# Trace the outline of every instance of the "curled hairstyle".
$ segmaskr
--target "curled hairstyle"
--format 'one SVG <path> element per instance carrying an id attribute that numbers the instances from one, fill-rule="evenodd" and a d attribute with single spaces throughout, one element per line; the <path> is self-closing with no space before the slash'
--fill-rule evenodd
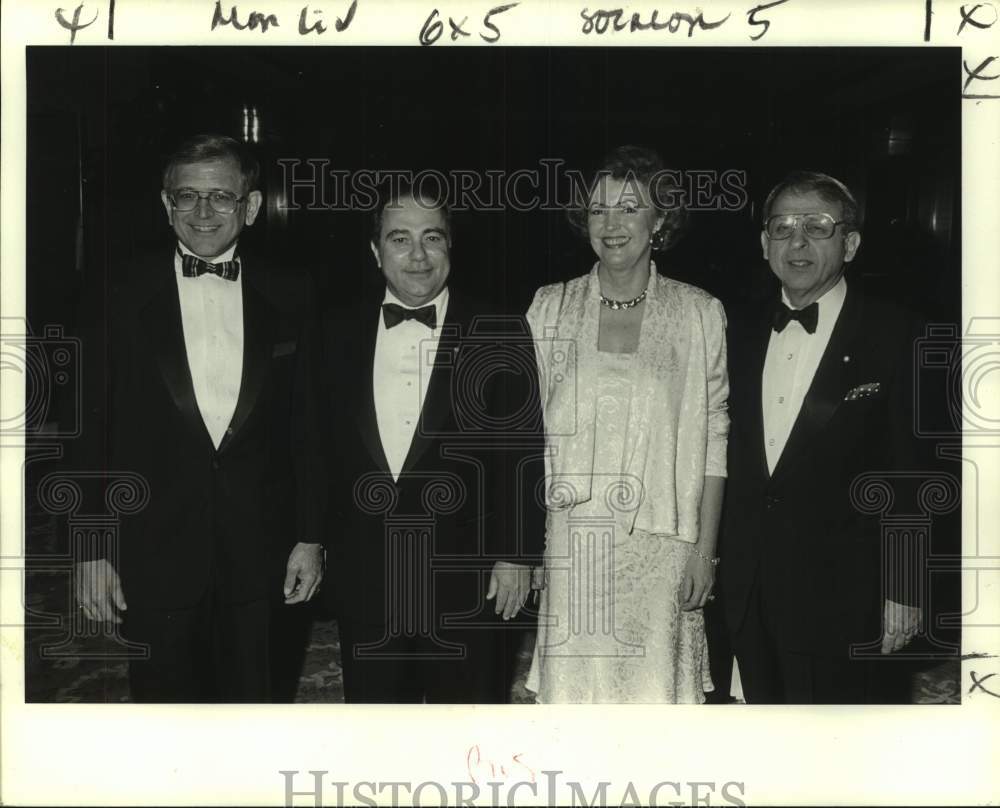
<path id="1" fill-rule="evenodd" d="M 163 170 L 162 183 L 164 189 L 170 189 L 174 171 L 180 166 L 226 159 L 234 161 L 239 168 L 243 183 L 243 194 L 258 189 L 260 173 L 260 166 L 255 156 L 241 143 L 230 137 L 214 134 L 201 134 L 192 137 L 181 143 L 167 159 Z"/>
<path id="2" fill-rule="evenodd" d="M 404 180 L 395 185 L 390 181 L 381 190 L 371 218 L 371 240 L 375 245 L 379 245 L 383 220 L 386 209 L 398 207 L 402 200 L 412 199 L 420 206 L 430 210 L 439 210 L 444 218 L 445 229 L 450 241 L 452 233 L 450 208 L 447 195 L 447 189 L 438 187 L 431 192 L 425 191 L 421 186 Z"/>
<path id="3" fill-rule="evenodd" d="M 775 201 L 783 192 L 790 191 L 799 194 L 815 192 L 820 198 L 829 203 L 840 203 L 842 210 L 842 218 L 846 232 L 860 231 L 861 223 L 857 201 L 845 184 L 830 175 L 817 172 L 798 170 L 788 174 L 770 191 L 763 205 L 763 223 L 765 227 L 771 215 L 771 210 Z"/>
<path id="4" fill-rule="evenodd" d="M 591 176 L 585 189 L 576 188 L 574 201 L 567 211 L 567 218 L 573 230 L 584 238 L 589 238 L 588 225 L 590 198 L 597 184 L 604 178 L 637 182 L 648 190 L 651 201 L 663 220 L 652 236 L 651 247 L 655 252 L 670 249 L 679 240 L 687 223 L 687 212 L 683 202 L 684 196 L 680 172 L 665 168 L 660 155 L 650 148 L 625 144 L 614 149 L 604 159 L 601 166 Z"/>

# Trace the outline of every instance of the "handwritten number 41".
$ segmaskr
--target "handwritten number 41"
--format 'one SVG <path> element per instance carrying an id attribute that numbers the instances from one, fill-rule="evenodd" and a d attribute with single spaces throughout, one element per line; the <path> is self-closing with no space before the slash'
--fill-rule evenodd
<path id="1" fill-rule="evenodd" d="M 77 32 L 86 28 L 96 22 L 100 12 L 96 11 L 89 21 L 80 21 L 85 4 L 81 3 L 73 10 L 71 19 L 67 19 L 65 8 L 56 8 L 55 17 L 59 25 L 70 32 L 70 45 L 74 44 Z M 108 4 L 107 25 L 107 37 L 110 41 L 114 39 L 115 0 L 109 0 Z"/>
<path id="2" fill-rule="evenodd" d="M 420 45 L 425 46 L 433 45 L 442 35 L 444 31 L 444 25 L 435 7 L 424 23 L 419 36 Z M 500 38 L 500 30 L 491 19 L 517 6 L 520 2 L 512 2 L 492 9 L 484 16 L 482 24 L 484 29 L 488 29 L 490 33 L 479 32 L 480 39 L 488 43 L 496 43 Z M 472 36 L 465 28 L 469 17 L 457 21 L 449 15 L 448 20 L 451 41 L 457 41 L 461 38 Z"/>

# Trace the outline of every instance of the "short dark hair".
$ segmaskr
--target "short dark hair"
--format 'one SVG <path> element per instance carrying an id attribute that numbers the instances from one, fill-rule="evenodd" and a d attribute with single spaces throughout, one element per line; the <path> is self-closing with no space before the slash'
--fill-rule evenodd
<path id="1" fill-rule="evenodd" d="M 412 199 L 420 203 L 429 203 L 430 209 L 436 209 L 442 213 L 445 223 L 445 229 L 450 239 L 452 230 L 451 225 L 451 212 L 447 196 L 447 189 L 439 188 L 433 193 L 425 193 L 423 189 L 408 181 L 404 180 L 396 184 L 389 182 L 381 189 L 376 206 L 373 211 L 371 222 L 371 241 L 378 246 L 381 235 L 381 231 L 385 210 L 391 206 L 397 206 L 403 199 Z"/>
<path id="2" fill-rule="evenodd" d="M 683 203 L 682 187 L 676 172 L 665 168 L 662 158 L 655 150 L 644 146 L 624 145 L 615 148 L 606 155 L 599 168 L 593 172 L 589 178 L 585 189 L 575 188 L 577 196 L 567 211 L 567 217 L 573 230 L 586 239 L 588 232 L 589 199 L 597 183 L 604 178 L 620 180 L 636 180 L 647 188 L 654 206 L 664 217 L 663 222 L 652 236 L 651 247 L 658 252 L 673 246 L 681 236 L 687 223 L 687 211 Z"/>
<path id="3" fill-rule="evenodd" d="M 167 158 L 162 175 L 163 189 L 169 189 L 173 173 L 178 166 L 224 159 L 232 160 L 237 164 L 242 177 L 245 193 L 258 189 L 260 170 L 259 162 L 246 146 L 230 137 L 216 134 L 198 134 L 182 142 Z"/>
<path id="4" fill-rule="evenodd" d="M 861 223 L 857 201 L 852 193 L 846 185 L 832 176 L 819 172 L 796 170 L 788 174 L 770 191 L 763 205 L 763 222 L 765 226 L 770 216 L 771 209 L 778 196 L 786 191 L 792 191 L 799 194 L 814 192 L 827 202 L 840 204 L 842 209 L 842 218 L 847 232 L 860 231 Z"/>

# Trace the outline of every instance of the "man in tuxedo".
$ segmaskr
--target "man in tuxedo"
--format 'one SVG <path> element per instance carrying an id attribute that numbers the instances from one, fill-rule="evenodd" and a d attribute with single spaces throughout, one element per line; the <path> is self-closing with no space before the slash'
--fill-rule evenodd
<path id="1" fill-rule="evenodd" d="M 905 564 L 906 547 L 882 545 L 878 520 L 858 509 L 852 485 L 864 473 L 916 469 L 918 462 L 912 423 L 912 323 L 900 308 L 865 294 L 859 281 L 845 279 L 845 267 L 855 258 L 861 242 L 858 207 L 851 192 L 840 181 L 823 174 L 799 171 L 789 175 L 771 191 L 764 206 L 763 252 L 782 292 L 730 321 L 730 414 L 729 473 L 720 556 L 726 615 L 747 703 L 859 703 L 875 699 L 873 661 L 906 645 L 918 629 L 920 613 Z"/>
<path id="2" fill-rule="evenodd" d="M 271 700 L 270 651 L 276 604 L 309 601 L 321 582 L 323 558 L 315 495 L 307 485 L 315 471 L 308 412 L 298 402 L 309 401 L 302 342 L 293 302 L 301 280 L 240 248 L 240 234 L 255 221 L 262 204 L 257 160 L 237 141 L 218 135 L 199 135 L 182 144 L 166 163 L 161 200 L 176 238 L 168 249 L 147 259 L 132 261 L 101 296 L 100 312 L 82 346 L 90 358 L 79 466 L 112 476 L 120 470 L 140 474 L 148 488 L 148 503 L 121 523 L 119 545 L 87 548 L 76 569 L 76 597 L 87 618 L 122 624 L 121 635 L 134 648 L 147 648 L 144 657 L 130 661 L 131 699 L 142 702 L 263 702 Z"/>
<path id="3" fill-rule="evenodd" d="M 501 649 L 530 590 L 530 565 L 539 563 L 543 538 L 543 510 L 534 490 L 542 472 L 543 439 L 533 350 L 523 317 L 505 317 L 450 287 L 452 230 L 446 203 L 403 188 L 389 191 L 376 212 L 371 248 L 384 281 L 370 300 L 335 306 L 321 318 L 323 355 L 316 367 L 321 411 L 330 413 L 327 456 L 332 474 L 327 534 L 332 596 L 340 632 L 346 702 L 498 703 L 506 697 L 508 661 Z"/>

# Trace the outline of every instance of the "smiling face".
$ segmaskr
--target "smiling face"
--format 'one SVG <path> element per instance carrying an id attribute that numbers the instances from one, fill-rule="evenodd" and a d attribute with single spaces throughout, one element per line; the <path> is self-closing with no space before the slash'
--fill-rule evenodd
<path id="1" fill-rule="evenodd" d="M 170 175 L 170 187 L 161 190 L 161 196 L 169 221 L 181 243 L 197 256 L 206 259 L 215 258 L 228 250 L 237 240 L 244 226 L 253 224 L 263 199 L 259 191 L 246 193 L 238 163 L 227 158 L 202 162 L 178 165 Z M 232 213 L 224 214 L 214 211 L 206 198 L 200 198 L 193 210 L 177 211 L 173 207 L 168 194 L 182 188 L 200 192 L 225 191 L 246 199 L 240 202 Z"/>
<path id="2" fill-rule="evenodd" d="M 391 292 L 407 306 L 416 307 L 422 306 L 434 300 L 445 287 L 450 270 L 450 237 L 443 212 L 426 201 L 403 196 L 397 203 L 387 206 L 383 213 L 378 243 L 372 242 L 372 252 Z"/>
<path id="3" fill-rule="evenodd" d="M 781 283 L 791 304 L 799 309 L 817 300 L 840 281 L 845 269 L 845 264 L 853 260 L 861 241 L 858 231 L 845 232 L 845 224 L 838 225 L 832 237 L 825 239 L 812 238 L 805 234 L 800 220 L 789 238 L 781 240 L 771 239 L 762 231 L 761 240 L 764 257 Z M 788 214 L 826 213 L 839 222 L 843 216 L 841 203 L 825 201 L 816 191 L 801 193 L 789 188 L 775 199 L 768 216 Z"/>
<path id="4" fill-rule="evenodd" d="M 637 266 L 643 270 L 648 267 L 651 249 L 650 243 L 652 235 L 662 225 L 664 217 L 652 204 L 649 192 L 645 185 L 633 179 L 628 180 L 603 177 L 595 185 L 590 197 L 587 220 L 589 240 L 603 267 L 609 270 L 627 270 Z"/>

